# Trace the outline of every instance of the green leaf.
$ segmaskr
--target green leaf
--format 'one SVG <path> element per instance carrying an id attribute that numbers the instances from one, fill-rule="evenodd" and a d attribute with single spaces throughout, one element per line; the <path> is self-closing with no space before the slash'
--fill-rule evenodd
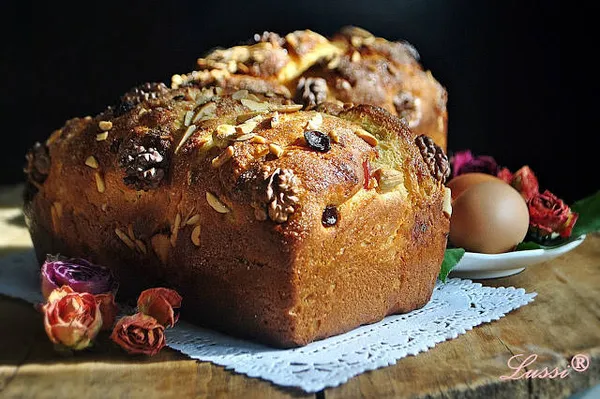
<path id="1" fill-rule="evenodd" d="M 534 241 L 524 241 L 518 244 L 514 251 L 530 250 L 535 249 L 550 249 L 559 247 L 565 245 L 574 241 L 578 240 L 581 236 L 570 235 L 570 238 L 558 238 L 546 244 L 542 244 Z"/>
<path id="2" fill-rule="evenodd" d="M 594 194 L 576 202 L 571 207 L 572 211 L 577 212 L 579 216 L 573 228 L 571 236 L 576 237 L 592 232 L 600 231 L 600 190 Z"/>
<path id="3" fill-rule="evenodd" d="M 542 249 L 546 248 L 546 247 L 538 243 L 530 241 L 525 241 L 520 243 L 519 243 L 515 249 L 515 251 L 531 250 L 536 249 Z"/>
<path id="4" fill-rule="evenodd" d="M 447 277 L 450 272 L 458 263 L 466 252 L 463 248 L 447 248 L 444 255 L 444 259 L 441 266 L 441 270 L 439 275 L 439 279 L 444 282 L 446 281 Z"/>

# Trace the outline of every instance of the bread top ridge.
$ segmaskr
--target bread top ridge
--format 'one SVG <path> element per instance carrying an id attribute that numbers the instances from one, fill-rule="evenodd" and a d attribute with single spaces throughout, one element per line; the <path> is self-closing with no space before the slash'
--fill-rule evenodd
<path id="1" fill-rule="evenodd" d="M 447 142 L 447 90 L 421 65 L 418 51 L 406 41 L 389 41 L 358 27 L 349 26 L 342 29 L 329 39 L 311 30 L 297 30 L 284 36 L 271 32 L 255 35 L 251 44 L 215 49 L 197 60 L 197 70 L 190 73 L 173 75 L 172 87 L 193 82 L 197 85 L 212 85 L 215 81 L 226 82 L 231 86 L 237 83 L 247 84 L 249 80 L 264 81 L 282 86 L 281 91 L 287 90 L 292 98 L 310 108 L 325 102 L 368 104 L 379 106 L 404 119 L 411 130 L 418 134 L 428 135 L 445 151 Z"/>
<path id="2" fill-rule="evenodd" d="M 383 195 L 398 195 L 421 210 L 434 201 L 439 201 L 449 169 L 446 154 L 426 136 L 413 134 L 399 118 L 376 106 L 364 105 L 340 107 L 326 104 L 309 111 L 294 103 L 282 92 L 237 90 L 230 88 L 185 86 L 171 89 L 160 83 L 150 83 L 135 88 L 124 95 L 119 103 L 94 117 L 74 118 L 53 133 L 45 143 L 34 146 L 27 156 L 28 189 L 25 200 L 31 200 L 38 190 L 43 190 L 48 202 L 61 204 L 75 214 L 87 211 L 79 208 L 93 206 L 101 216 L 108 207 L 125 206 L 149 195 L 159 208 L 164 200 L 209 204 L 208 211 L 222 213 L 243 223 L 268 223 L 268 228 L 281 243 L 294 246 L 317 224 L 323 223 L 326 208 L 343 204 L 364 189 Z M 144 220 L 146 237 L 170 227 L 174 217 L 165 215 L 165 220 Z M 183 224 L 194 216 L 190 214 L 179 216 Z M 106 223 L 116 223 L 107 218 Z"/>

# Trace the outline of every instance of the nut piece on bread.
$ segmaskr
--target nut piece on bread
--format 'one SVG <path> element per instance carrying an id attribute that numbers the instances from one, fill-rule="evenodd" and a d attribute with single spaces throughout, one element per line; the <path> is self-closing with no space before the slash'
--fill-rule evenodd
<path id="1" fill-rule="evenodd" d="M 350 26 L 344 28 L 330 39 L 310 30 L 296 31 L 283 36 L 270 32 L 255 35 L 253 44 L 215 50 L 197 60 L 198 71 L 186 76 L 188 82 L 193 79 L 200 85 L 214 84 L 215 76 L 230 86 L 243 77 L 273 85 L 279 84 L 285 86 L 293 98 L 309 109 L 325 102 L 361 104 L 365 103 L 382 107 L 403 119 L 414 133 L 427 135 L 445 151 L 447 143 L 447 91 L 433 76 L 431 72 L 422 68 L 417 50 L 405 41 L 391 41 L 378 37 L 361 28 Z M 184 80 L 177 74 L 173 82 L 176 87 Z"/>
<path id="2" fill-rule="evenodd" d="M 450 219 L 444 205 L 443 162 L 448 160 L 436 144 L 417 145 L 415 136 L 398 117 L 379 107 L 361 105 L 342 108 L 333 115 L 323 109 L 299 110 L 278 83 L 258 83 L 251 77 L 234 78 L 251 83 L 243 89 L 225 84 L 201 88 L 183 83 L 175 89 L 159 84 L 147 84 L 131 90 L 117 103 L 95 117 L 74 118 L 27 154 L 27 182 L 24 211 L 39 261 L 43 261 L 48 253 L 60 253 L 109 266 L 121 281 L 120 300 L 134 298 L 142 289 L 158 285 L 173 287 L 184 297 L 183 317 L 222 331 L 281 347 L 299 346 L 383 319 L 386 315 L 411 311 L 428 303 L 443 259 Z"/>

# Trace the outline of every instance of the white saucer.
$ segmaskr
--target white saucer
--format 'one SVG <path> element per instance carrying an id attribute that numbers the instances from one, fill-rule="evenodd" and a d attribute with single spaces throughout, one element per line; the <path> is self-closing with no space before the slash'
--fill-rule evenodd
<path id="1" fill-rule="evenodd" d="M 577 239 L 564 245 L 546 249 L 537 249 L 517 251 L 499 254 L 484 254 L 480 253 L 466 252 L 459 262 L 451 271 L 450 277 L 454 277 L 474 279 L 483 279 L 504 277 L 516 274 L 524 270 L 526 267 L 553 259 L 579 246 L 587 236 L 583 235 Z"/>

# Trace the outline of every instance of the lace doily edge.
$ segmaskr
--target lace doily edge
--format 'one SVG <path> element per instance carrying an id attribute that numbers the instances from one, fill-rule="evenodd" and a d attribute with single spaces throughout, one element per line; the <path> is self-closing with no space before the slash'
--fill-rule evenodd
<path id="1" fill-rule="evenodd" d="M 442 337 L 434 337 L 430 340 L 426 341 L 415 350 L 407 350 L 403 353 L 395 356 L 391 359 L 377 363 L 366 364 L 362 367 L 357 369 L 351 374 L 330 379 L 328 383 L 318 383 L 307 385 L 300 382 L 292 382 L 285 378 L 276 378 L 279 376 L 268 376 L 258 373 L 252 373 L 253 370 L 242 367 L 237 367 L 225 359 L 219 359 L 219 357 L 206 357 L 190 355 L 184 349 L 185 345 L 178 347 L 175 345 L 170 347 L 177 350 L 198 361 L 211 363 L 223 367 L 227 370 L 253 378 L 258 378 L 282 387 L 299 389 L 307 393 L 315 393 L 327 388 L 333 388 L 341 385 L 353 378 L 365 372 L 374 370 L 385 367 L 394 365 L 400 360 L 408 356 L 415 356 L 428 350 L 434 348 L 437 344 L 454 339 L 465 334 L 477 326 L 499 320 L 515 310 L 532 302 L 537 293 L 524 293 L 523 300 L 516 304 L 508 311 L 500 315 L 486 318 L 476 322 L 469 326 L 460 329 Z M 515 288 L 513 287 L 500 287 L 503 288 Z"/>

